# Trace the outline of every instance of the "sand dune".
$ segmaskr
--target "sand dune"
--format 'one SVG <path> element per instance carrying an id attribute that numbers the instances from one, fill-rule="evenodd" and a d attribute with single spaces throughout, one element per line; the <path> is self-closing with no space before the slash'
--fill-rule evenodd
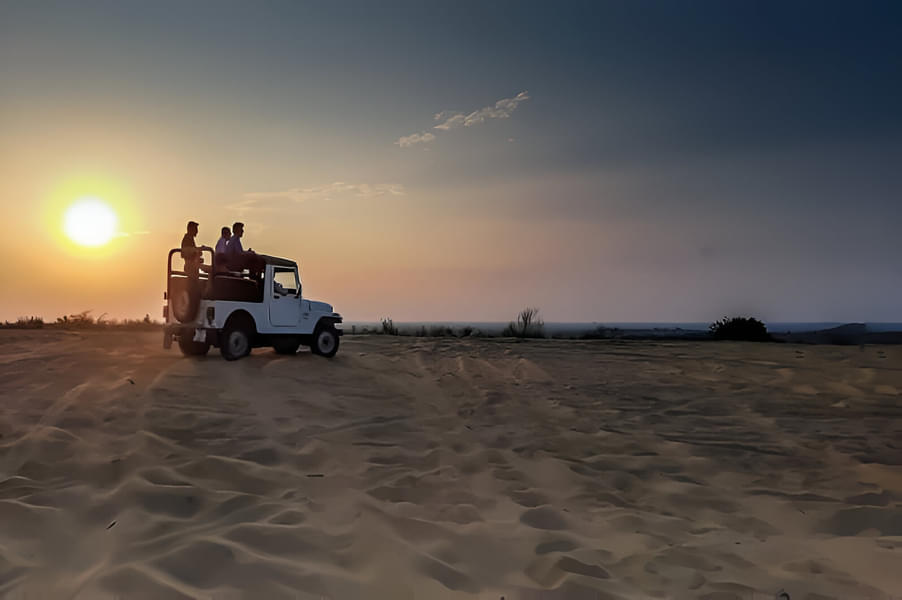
<path id="1" fill-rule="evenodd" d="M 228 364 L 216 356 L 193 361 L 162 350 L 156 334 L 0 331 L 0 594 L 13 598 L 288 598 L 451 599 L 771 598 L 783 588 L 795 599 L 899 596 L 902 588 L 902 348 L 675 342 L 578 342 L 347 337 L 338 356 L 330 361 L 303 352 L 291 358 L 258 349 L 249 359 Z"/>

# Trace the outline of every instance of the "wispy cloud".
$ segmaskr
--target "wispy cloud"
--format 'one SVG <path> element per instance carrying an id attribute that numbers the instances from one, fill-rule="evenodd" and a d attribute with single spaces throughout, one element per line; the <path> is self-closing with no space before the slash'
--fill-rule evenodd
<path id="1" fill-rule="evenodd" d="M 507 119 L 520 103 L 530 98 L 527 91 L 523 91 L 512 98 L 499 99 L 493 106 L 488 106 L 474 111 L 468 114 L 443 112 L 435 115 L 435 119 L 444 121 L 433 128 L 446 131 L 459 126 L 470 127 L 484 122 L 489 119 Z"/>
<path id="2" fill-rule="evenodd" d="M 530 99 L 527 91 L 523 91 L 512 98 L 506 98 L 499 100 L 492 105 L 467 113 L 455 111 L 442 111 L 434 115 L 434 121 L 441 121 L 432 128 L 441 131 L 447 131 L 459 127 L 470 127 L 490 119 L 508 119 L 520 103 Z M 437 137 L 429 132 L 420 132 L 399 138 L 395 143 L 401 147 L 409 147 L 419 143 L 432 142 Z"/>
<path id="3" fill-rule="evenodd" d="M 419 133 L 415 133 L 407 136 L 403 136 L 394 143 L 397 144 L 401 147 L 409 147 L 418 143 L 424 143 L 432 141 L 435 139 L 435 135 L 429 132 L 423 132 Z"/>
<path id="4" fill-rule="evenodd" d="M 406 193 L 403 185 L 386 183 L 371 184 L 363 183 L 334 182 L 329 184 L 303 188 L 294 188 L 278 191 L 251 192 L 244 194 L 240 201 L 226 207 L 240 213 L 255 209 L 273 208 L 273 204 L 281 202 L 301 203 L 311 201 L 328 201 L 346 197 L 369 199 L 384 196 L 400 196 Z"/>

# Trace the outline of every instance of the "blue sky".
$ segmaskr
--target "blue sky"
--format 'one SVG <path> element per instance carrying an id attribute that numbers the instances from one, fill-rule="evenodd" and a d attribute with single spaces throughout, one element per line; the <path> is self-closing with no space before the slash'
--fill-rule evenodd
<path id="1" fill-rule="evenodd" d="M 773 320 L 898 320 L 902 291 L 898 226 L 902 212 L 902 6 L 892 2 L 487 2 L 189 2 L 5 2 L 0 9 L 0 159 L 0 203 L 24 217 L 14 206 L 39 205 L 57 180 L 86 171 L 123 182 L 148 234 L 122 248 L 123 256 L 154 256 L 178 238 L 185 219 L 198 218 L 210 234 L 240 215 L 256 248 L 301 258 L 307 284 L 353 318 L 492 320 L 509 318 L 526 303 L 540 305 L 549 321 L 709 320 L 731 312 L 749 312 Z M 156 287 L 136 282 L 109 299 L 115 313 L 156 312 Z M 7 319 L 28 308 L 10 289 L 3 298 Z M 470 126 L 435 129 L 454 115 L 475 116 Z M 424 132 L 435 138 L 403 147 L 397 140 Z M 16 240 L 6 240 L 5 253 L 23 253 Z M 41 310 L 64 312 L 71 308 L 50 303 Z M 149 258 L 141 268 L 160 270 Z"/>

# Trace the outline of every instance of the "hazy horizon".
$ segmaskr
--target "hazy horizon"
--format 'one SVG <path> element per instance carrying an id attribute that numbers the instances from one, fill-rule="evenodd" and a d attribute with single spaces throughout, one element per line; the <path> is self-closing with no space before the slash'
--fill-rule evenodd
<path id="1" fill-rule="evenodd" d="M 9 264 L 0 296 L 0 321 L 37 314 L 48 320 L 89 309 L 116 318 L 162 317 L 166 250 L 178 245 L 189 218 L 201 222 L 199 242 L 214 245 L 220 227 L 241 219 L 247 224 L 245 247 L 299 261 L 306 296 L 332 303 L 348 320 L 508 321 L 525 305 L 538 306 L 547 322 L 709 322 L 725 315 L 744 314 L 778 322 L 900 322 L 902 165 L 902 6 L 896 3 L 660 2 L 475 3 L 347 2 L 334 4 L 207 2 L 5 2 L 0 12 L 0 202 L 13 227 L 0 237 L 0 251 Z M 63 234 L 63 214 L 86 195 L 109 203 L 118 217 L 116 236 L 98 248 L 81 247 Z"/>

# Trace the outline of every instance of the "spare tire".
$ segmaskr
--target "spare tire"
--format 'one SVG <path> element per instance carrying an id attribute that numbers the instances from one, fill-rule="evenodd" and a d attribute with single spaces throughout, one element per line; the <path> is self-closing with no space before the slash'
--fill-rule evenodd
<path id="1" fill-rule="evenodd" d="M 173 315 L 178 322 L 187 323 L 196 320 L 198 310 L 200 301 L 200 286 L 198 281 L 193 281 L 186 278 L 171 278 L 170 283 L 169 296 L 170 306 Z"/>

